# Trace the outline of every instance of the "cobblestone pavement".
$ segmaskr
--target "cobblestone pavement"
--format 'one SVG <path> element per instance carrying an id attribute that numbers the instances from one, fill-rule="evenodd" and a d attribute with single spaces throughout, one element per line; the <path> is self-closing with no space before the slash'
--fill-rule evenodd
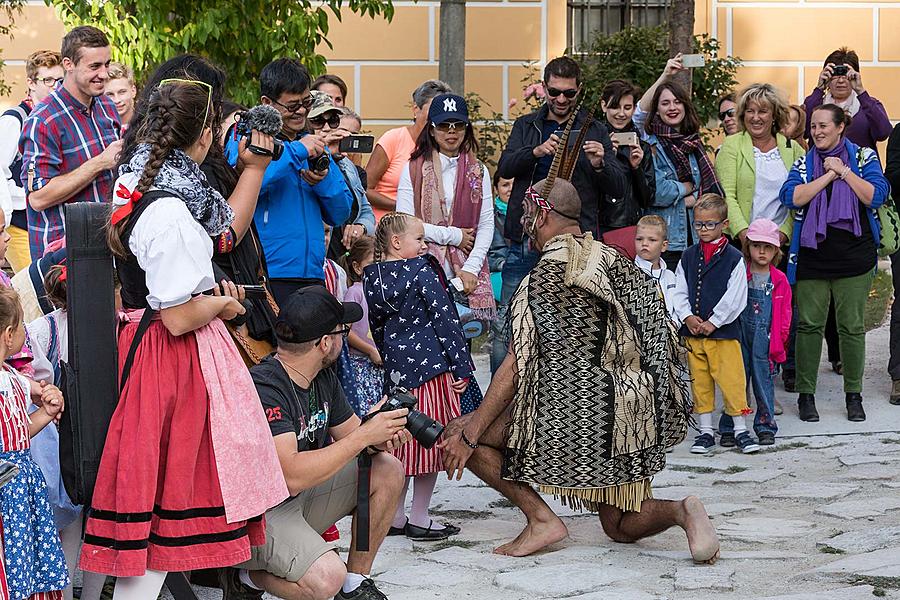
<path id="1" fill-rule="evenodd" d="M 595 515 L 575 513 L 550 500 L 568 526 L 571 537 L 536 556 L 518 559 L 492 555 L 491 548 L 516 536 L 524 524 L 521 514 L 469 473 L 460 483 L 440 481 L 433 504 L 435 516 L 461 526 L 461 533 L 447 542 L 426 544 L 395 537 L 387 539 L 373 569 L 375 579 L 392 600 L 409 600 L 573 598 L 579 600 L 733 600 L 853 600 L 880 597 L 900 599 L 900 431 L 900 408 L 887 405 L 890 384 L 884 372 L 887 358 L 887 327 L 870 331 L 865 396 L 869 419 L 860 425 L 846 422 L 839 379 L 823 366 L 819 386 L 821 423 L 808 424 L 797 421 L 795 397 L 777 390 L 785 408 L 777 445 L 752 456 L 719 447 L 711 456 L 690 455 L 687 441 L 670 454 L 667 469 L 653 480 L 656 497 L 678 499 L 693 493 L 704 500 L 722 541 L 722 557 L 715 566 L 693 566 L 683 534 L 675 529 L 634 545 L 616 544 L 604 536 Z M 221 592 L 197 588 L 203 600 L 220 599 Z M 349 543 L 348 519 L 340 523 L 344 551 Z"/>

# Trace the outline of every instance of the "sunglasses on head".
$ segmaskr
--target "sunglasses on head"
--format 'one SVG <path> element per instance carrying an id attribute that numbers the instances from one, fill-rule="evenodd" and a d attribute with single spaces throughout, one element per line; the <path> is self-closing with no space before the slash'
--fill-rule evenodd
<path id="1" fill-rule="evenodd" d="M 551 87 L 547 87 L 547 93 L 550 97 L 555 98 L 562 94 L 568 99 L 572 99 L 578 94 L 579 90 L 577 89 L 570 89 L 562 90 Z"/>
<path id="2" fill-rule="evenodd" d="M 308 119 L 311 125 L 316 128 L 323 127 L 327 123 L 330 128 L 335 129 L 339 127 L 341 120 L 341 115 L 332 113 L 332 114 L 327 113 L 316 117 L 312 117 Z"/>
<path id="3" fill-rule="evenodd" d="M 725 119 L 730 117 L 734 117 L 736 110 L 735 108 L 731 108 L 723 112 L 719 112 L 718 115 L 720 121 L 724 121 Z"/>
<path id="4" fill-rule="evenodd" d="M 460 121 L 448 121 L 437 124 L 432 122 L 432 127 L 438 131 L 445 133 L 449 132 L 454 131 L 458 128 L 464 131 L 467 127 L 468 123 Z"/>
<path id="5" fill-rule="evenodd" d="M 209 83 L 203 81 L 197 80 L 177 78 L 170 78 L 159 81 L 158 88 L 168 85 L 177 85 L 181 84 L 192 85 L 198 85 L 205 89 L 207 94 L 207 100 L 206 107 L 203 119 L 203 124 L 205 125 L 210 112 L 212 87 Z"/>

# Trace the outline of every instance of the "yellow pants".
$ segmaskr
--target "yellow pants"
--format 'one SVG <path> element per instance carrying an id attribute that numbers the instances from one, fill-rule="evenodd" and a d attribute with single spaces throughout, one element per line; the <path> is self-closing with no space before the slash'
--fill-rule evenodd
<path id="1" fill-rule="evenodd" d="M 6 230 L 11 237 L 7 251 L 6 257 L 11 267 L 15 273 L 30 266 L 31 262 L 30 249 L 28 235 L 27 231 L 15 226 L 9 226 Z"/>
<path id="2" fill-rule="evenodd" d="M 685 342 L 689 351 L 688 361 L 692 382 L 694 412 L 698 414 L 712 413 L 715 409 L 715 387 L 717 383 L 724 397 L 724 412 L 731 416 L 739 416 L 748 406 L 746 387 L 746 378 L 741 346 L 739 340 L 686 337 Z"/>

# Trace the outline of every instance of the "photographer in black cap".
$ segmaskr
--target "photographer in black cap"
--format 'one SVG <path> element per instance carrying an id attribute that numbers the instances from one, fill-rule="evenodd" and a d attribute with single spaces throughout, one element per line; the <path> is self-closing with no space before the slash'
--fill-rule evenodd
<path id="1" fill-rule="evenodd" d="M 312 286 L 293 292 L 283 304 L 276 325 L 277 351 L 250 370 L 269 423 L 291 498 L 266 513 L 266 544 L 253 549 L 251 560 L 223 574 L 224 599 L 261 598 L 264 590 L 280 598 L 386 600 L 368 576 L 376 553 L 389 528 L 403 485 L 403 470 L 398 460 L 386 452 L 407 442 L 411 437 L 405 428 L 407 409 L 377 414 L 362 424 L 348 403 L 331 366 L 337 360 L 352 324 L 362 318 L 362 308 L 357 303 L 339 303 L 324 287 Z M 345 566 L 331 543 L 325 542 L 320 534 L 343 517 L 353 514 L 356 528 L 357 488 L 357 457 L 362 451 L 372 454 L 369 502 L 370 528 L 370 552 L 359 552 L 353 543 Z M 329 436 L 334 442 L 326 446 Z"/>

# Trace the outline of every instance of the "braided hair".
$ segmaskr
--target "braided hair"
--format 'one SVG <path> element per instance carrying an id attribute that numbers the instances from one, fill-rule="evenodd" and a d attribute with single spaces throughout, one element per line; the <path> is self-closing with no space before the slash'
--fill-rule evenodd
<path id="1" fill-rule="evenodd" d="M 406 213 L 394 212 L 388 212 L 380 220 L 376 229 L 375 235 L 374 252 L 374 261 L 379 262 L 383 261 L 388 252 L 390 244 L 391 237 L 395 235 L 401 235 L 406 232 L 415 217 Z"/>
<path id="2" fill-rule="evenodd" d="M 150 94 L 147 114 L 137 134 L 137 143 L 147 143 L 150 147 L 149 157 L 134 191 L 144 194 L 151 188 L 165 161 L 173 150 L 178 149 L 185 150 L 197 142 L 214 117 L 209 110 L 210 99 L 209 88 L 200 84 L 188 82 L 173 82 L 157 88 Z M 126 217 L 113 226 L 108 227 L 107 241 L 114 254 L 125 257 L 126 251 L 120 237 L 130 218 Z"/>

